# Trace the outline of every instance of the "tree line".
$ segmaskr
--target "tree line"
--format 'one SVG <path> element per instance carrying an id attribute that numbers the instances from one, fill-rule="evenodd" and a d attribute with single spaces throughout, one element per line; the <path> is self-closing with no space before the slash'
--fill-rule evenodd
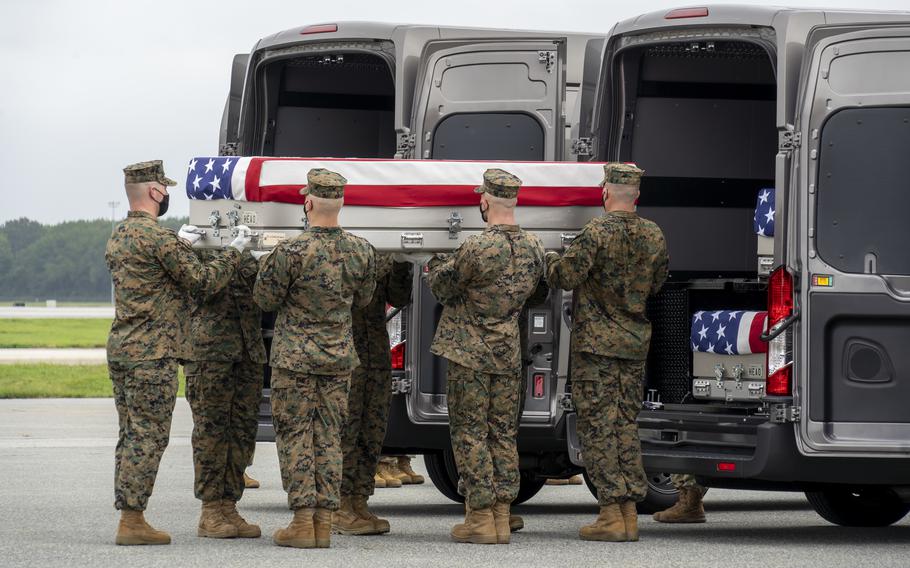
<path id="1" fill-rule="evenodd" d="M 70 221 L 52 225 L 47 225 L 25 218 L 19 218 L 0 225 L 0 301 L 43 301 L 49 299 L 73 301 L 105 301 L 110 299 L 110 275 L 104 259 L 105 246 L 111 234 L 111 221 L 102 219 Z M 163 225 L 176 229 L 188 221 L 186 217 L 161 220 Z"/>

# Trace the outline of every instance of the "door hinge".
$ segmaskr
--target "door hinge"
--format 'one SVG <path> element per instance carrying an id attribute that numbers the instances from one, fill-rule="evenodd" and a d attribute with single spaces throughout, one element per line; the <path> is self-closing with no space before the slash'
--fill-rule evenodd
<path id="1" fill-rule="evenodd" d="M 413 157 L 413 150 L 416 146 L 416 141 L 415 134 L 406 131 L 397 133 L 397 141 L 396 152 L 394 158 L 397 159 L 408 159 Z"/>
<path id="2" fill-rule="evenodd" d="M 566 412 L 575 412 L 575 407 L 574 402 L 571 393 L 561 393 L 557 395 L 557 406 L 562 410 Z"/>
<path id="3" fill-rule="evenodd" d="M 788 129 L 779 133 L 779 150 L 783 152 L 791 151 L 801 146 L 801 133 L 792 129 L 793 128 L 788 126 Z"/>
<path id="4" fill-rule="evenodd" d="M 593 156 L 593 142 L 592 138 L 586 137 L 574 139 L 572 141 L 571 154 L 579 156 Z"/>
<path id="5" fill-rule="evenodd" d="M 770 421 L 777 424 L 799 422 L 800 418 L 801 412 L 799 407 L 785 404 L 772 404 L 770 407 Z"/>
<path id="6" fill-rule="evenodd" d="M 538 53 L 538 59 L 539 63 L 546 65 L 546 69 L 548 73 L 552 73 L 553 69 L 556 64 L 556 59 L 557 55 L 555 51 L 549 51 L 539 50 Z"/>
<path id="7" fill-rule="evenodd" d="M 398 379 L 392 379 L 392 394 L 406 394 L 411 392 L 412 382 L 410 378 L 402 378 Z"/>

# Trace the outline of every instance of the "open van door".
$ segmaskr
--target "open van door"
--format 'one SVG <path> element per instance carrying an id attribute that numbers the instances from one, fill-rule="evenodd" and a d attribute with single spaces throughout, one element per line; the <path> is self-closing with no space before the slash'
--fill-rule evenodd
<path id="1" fill-rule="evenodd" d="M 230 90 L 224 108 L 219 138 L 218 155 L 239 155 L 239 121 L 243 91 L 249 58 L 249 54 L 236 54 L 233 59 L 231 74 Z"/>
<path id="2" fill-rule="evenodd" d="M 465 160 L 549 161 L 561 159 L 565 140 L 564 111 L 566 40 L 560 37 L 513 39 L 491 37 L 482 39 L 438 40 L 428 42 L 422 53 L 411 125 L 413 147 L 411 157 L 421 159 Z M 446 423 L 448 419 L 446 401 L 446 359 L 430 354 L 429 349 L 442 309 L 433 297 L 422 275 L 415 289 L 415 304 L 420 307 L 410 313 L 408 344 L 416 374 L 409 396 L 408 413 L 414 423 Z M 533 355 L 525 370 L 527 381 L 523 423 L 553 423 L 555 410 L 551 401 L 556 382 L 552 367 L 555 338 L 553 308 L 531 308 L 523 334 L 523 343 Z M 484 224 L 475 207 L 457 211 L 464 229 L 482 229 Z M 522 212 L 520 223 L 533 227 L 536 216 L 546 216 L 545 208 L 533 208 L 542 211 Z"/>
<path id="3" fill-rule="evenodd" d="M 769 394 L 774 388 L 789 389 L 790 376 L 794 382 L 795 411 L 789 418 L 796 421 L 803 454 L 876 456 L 910 454 L 910 278 L 910 222 L 910 82 L 910 27 L 864 25 L 852 28 L 818 28 L 810 38 L 811 50 L 804 66 L 802 93 L 794 141 L 798 149 L 792 174 L 790 211 L 798 211 L 788 248 L 788 278 L 778 279 L 781 293 L 795 300 L 792 310 L 801 315 L 788 333 L 793 339 L 791 358 L 784 349 L 773 366 L 792 369 L 780 375 L 778 386 L 769 368 Z"/>

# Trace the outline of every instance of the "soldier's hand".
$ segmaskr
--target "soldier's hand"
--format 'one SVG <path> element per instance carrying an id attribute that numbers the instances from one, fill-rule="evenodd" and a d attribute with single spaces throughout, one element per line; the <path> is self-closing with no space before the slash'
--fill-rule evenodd
<path id="1" fill-rule="evenodd" d="M 233 248 L 242 253 L 252 240 L 252 231 L 247 225 L 238 225 L 236 228 L 238 232 L 237 236 L 234 239 L 229 245 L 229 247 Z"/>
<path id="2" fill-rule="evenodd" d="M 202 238 L 204 231 L 193 225 L 183 224 L 178 232 L 178 236 L 192 245 Z"/>
<path id="3" fill-rule="evenodd" d="M 270 254 L 271 250 L 267 251 L 263 251 L 253 250 L 254 251 L 250 251 L 250 253 L 257 261 Z"/>

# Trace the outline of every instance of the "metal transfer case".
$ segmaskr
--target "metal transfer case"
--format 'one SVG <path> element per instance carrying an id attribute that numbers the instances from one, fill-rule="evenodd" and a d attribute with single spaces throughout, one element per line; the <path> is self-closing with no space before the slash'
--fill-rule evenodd
<path id="1" fill-rule="evenodd" d="M 700 352 L 693 352 L 693 371 L 692 394 L 695 399 L 720 400 L 727 402 L 752 401 L 761 400 L 765 394 L 766 355 L 762 353 L 739 355 L 730 355 Z"/>

